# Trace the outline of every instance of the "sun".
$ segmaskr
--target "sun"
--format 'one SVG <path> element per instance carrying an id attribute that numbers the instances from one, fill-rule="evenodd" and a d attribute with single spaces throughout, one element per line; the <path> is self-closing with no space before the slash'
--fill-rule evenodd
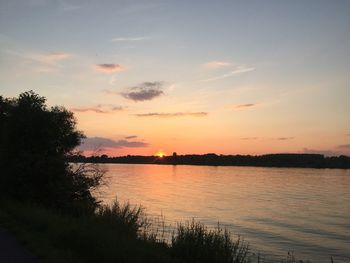
<path id="1" fill-rule="evenodd" d="M 166 155 L 164 151 L 162 150 L 160 150 L 154 155 L 160 158 L 162 158 Z"/>

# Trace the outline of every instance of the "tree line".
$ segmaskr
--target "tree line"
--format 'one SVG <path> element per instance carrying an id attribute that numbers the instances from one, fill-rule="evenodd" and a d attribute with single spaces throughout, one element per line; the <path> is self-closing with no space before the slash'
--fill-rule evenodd
<path id="1" fill-rule="evenodd" d="M 130 155 L 117 157 L 109 157 L 105 155 L 87 157 L 82 155 L 76 155 L 69 158 L 69 162 L 90 163 L 120 163 L 143 164 L 160 164 L 183 165 L 200 165 L 223 166 L 247 166 L 270 167 L 289 167 L 312 168 L 333 168 L 350 169 L 350 157 L 344 155 L 332 157 L 327 157 L 321 154 L 292 154 L 294 153 L 282 154 L 250 155 L 218 155 L 213 153 L 200 155 L 196 154 L 180 155 L 175 154 L 163 157 L 151 156 Z"/>

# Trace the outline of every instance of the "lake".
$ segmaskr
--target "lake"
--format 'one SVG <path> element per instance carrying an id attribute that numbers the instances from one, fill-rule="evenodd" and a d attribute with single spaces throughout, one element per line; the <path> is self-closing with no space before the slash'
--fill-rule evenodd
<path id="1" fill-rule="evenodd" d="M 286 255 L 288 251 L 293 251 L 297 258 L 308 259 L 314 262 L 329 262 L 332 255 L 335 263 L 341 263 L 350 262 L 350 170 L 330 169 L 272 168 L 246 167 L 231 167 L 151 165 L 131 164 L 100 164 L 107 169 L 108 185 L 102 188 L 99 194 L 106 204 L 113 201 L 117 195 L 119 201 L 129 201 L 133 204 L 140 204 L 146 208 L 149 215 L 156 216 L 161 214 L 165 217 L 166 223 L 175 226 L 176 222 L 194 219 L 198 220 L 210 227 L 216 227 L 218 222 L 227 228 L 235 235 L 239 234 L 248 242 L 253 250 L 259 251 L 268 259 L 276 259 Z"/>

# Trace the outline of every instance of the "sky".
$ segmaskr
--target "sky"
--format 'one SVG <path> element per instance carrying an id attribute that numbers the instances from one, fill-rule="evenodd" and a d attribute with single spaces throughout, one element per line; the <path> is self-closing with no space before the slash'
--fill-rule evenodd
<path id="1" fill-rule="evenodd" d="M 0 0 L 0 96 L 14 97 L 25 91 L 32 90 L 45 97 L 49 105 L 61 105 L 74 112 L 79 127 L 88 137 L 80 148 L 87 154 L 99 152 L 115 156 L 130 154 L 152 155 L 161 151 L 167 154 L 215 153 L 223 154 L 306 153 L 320 153 L 328 155 L 350 154 L 350 0 L 325 1 L 319 0 L 301 1 L 250 1 L 152 1 L 126 1 Z"/>

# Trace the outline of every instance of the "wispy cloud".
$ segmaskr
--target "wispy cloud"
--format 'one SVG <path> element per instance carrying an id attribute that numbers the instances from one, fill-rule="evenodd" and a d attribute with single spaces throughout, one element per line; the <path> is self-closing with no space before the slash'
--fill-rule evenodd
<path id="1" fill-rule="evenodd" d="M 123 138 L 128 139 L 134 139 L 138 137 L 139 136 L 133 135 L 129 136 L 126 136 Z"/>
<path id="2" fill-rule="evenodd" d="M 118 64 L 97 64 L 95 67 L 96 71 L 101 72 L 107 73 L 111 73 L 123 71 L 125 70 L 125 68 Z"/>
<path id="3" fill-rule="evenodd" d="M 61 62 L 68 59 L 72 57 L 73 55 L 65 52 L 55 51 L 51 51 L 53 52 L 49 52 L 27 53 L 22 53 L 24 54 L 19 53 L 17 54 L 27 60 L 30 64 L 31 65 L 31 69 L 35 72 L 42 73 L 48 73 L 55 72 L 60 68 L 62 67 Z"/>
<path id="4" fill-rule="evenodd" d="M 164 94 L 164 93 L 162 89 L 164 85 L 163 82 L 155 81 L 157 82 L 145 82 L 133 87 L 129 88 L 124 92 L 120 93 L 124 98 L 129 99 L 135 101 L 142 101 L 151 100 Z"/>
<path id="5" fill-rule="evenodd" d="M 278 137 L 273 139 L 281 141 L 291 140 L 295 138 L 293 137 Z"/>
<path id="6" fill-rule="evenodd" d="M 225 74 L 218 76 L 206 79 L 201 80 L 199 80 L 203 82 L 207 82 L 223 79 L 234 76 L 234 75 L 241 74 L 253 71 L 256 69 L 254 67 L 238 66 L 237 68 Z"/>
<path id="7" fill-rule="evenodd" d="M 148 39 L 148 37 L 116 37 L 118 38 L 114 38 L 110 41 L 115 42 L 125 42 L 140 41 Z"/>
<path id="8" fill-rule="evenodd" d="M 232 64 L 228 62 L 224 61 L 211 61 L 204 64 L 204 66 L 208 68 L 213 69 L 221 68 L 231 66 Z"/>
<path id="9" fill-rule="evenodd" d="M 88 112 L 103 113 L 108 113 L 107 111 L 99 109 L 100 108 L 88 107 L 84 107 L 82 108 L 71 108 L 71 111 L 76 112 Z"/>
<path id="10" fill-rule="evenodd" d="M 257 104 L 252 103 L 249 103 L 245 104 L 240 104 L 235 106 L 236 109 L 248 108 L 256 106 Z"/>
<path id="11" fill-rule="evenodd" d="M 51 65 L 49 66 L 57 65 L 60 61 L 65 60 L 72 57 L 74 55 L 69 53 L 60 51 L 42 52 L 34 52 L 22 51 L 14 50 L 8 49 L 10 50 L 5 50 L 3 51 L 7 53 L 26 60 L 32 62 L 36 63 L 40 65 Z"/>
<path id="12" fill-rule="evenodd" d="M 85 139 L 84 139 L 82 144 L 78 147 L 79 150 L 86 151 L 95 150 L 101 148 L 112 148 L 116 149 L 121 148 L 140 148 L 147 147 L 150 145 L 149 144 L 142 141 L 131 141 L 122 139 L 120 140 L 115 140 L 107 138 L 101 137 L 89 137 Z"/>
<path id="13" fill-rule="evenodd" d="M 256 140 L 259 138 L 257 137 L 243 137 L 239 139 L 243 140 Z"/>
<path id="14" fill-rule="evenodd" d="M 82 112 L 80 113 L 88 112 L 103 113 L 103 114 L 115 112 L 123 111 L 125 108 L 121 106 L 117 106 L 106 104 L 100 104 L 94 107 L 86 107 L 72 108 L 70 109 L 74 112 Z"/>
<path id="15" fill-rule="evenodd" d="M 204 117 L 208 115 L 208 113 L 206 112 L 184 112 L 166 113 L 161 113 L 151 112 L 153 113 L 136 114 L 137 117 L 156 117 L 165 118 L 180 117 L 184 117 L 188 116 L 193 117 Z"/>
<path id="16" fill-rule="evenodd" d="M 46 62 L 46 63 L 50 62 L 54 62 L 64 60 L 72 56 L 71 55 L 71 54 L 63 52 L 48 52 L 44 53 L 35 53 L 30 55 L 30 59 L 31 58 L 34 60 L 41 62 Z"/>

